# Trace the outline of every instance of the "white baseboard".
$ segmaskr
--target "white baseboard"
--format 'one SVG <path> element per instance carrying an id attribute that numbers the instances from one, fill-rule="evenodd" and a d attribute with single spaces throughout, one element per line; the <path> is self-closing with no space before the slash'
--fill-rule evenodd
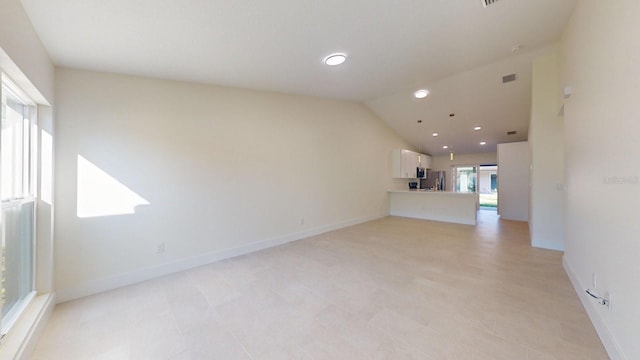
<path id="1" fill-rule="evenodd" d="M 550 250 L 561 251 L 565 251 L 564 246 L 563 244 L 559 244 L 552 242 L 536 241 L 532 241 L 531 247 L 532 246 L 533 247 Z"/>
<path id="2" fill-rule="evenodd" d="M 394 216 L 425 220 L 441 222 L 453 223 L 467 225 L 476 225 L 477 221 L 474 219 L 461 217 L 449 216 L 443 215 L 431 214 L 427 216 L 417 215 L 410 211 L 400 211 L 396 210 L 391 212 L 390 215 Z"/>
<path id="3" fill-rule="evenodd" d="M 0 350 L 0 359 L 25 360 L 29 359 L 34 350 L 39 338 L 45 327 L 49 317 L 53 311 L 55 304 L 55 293 L 36 296 L 25 309 L 4 339 Z"/>
<path id="4" fill-rule="evenodd" d="M 277 246 L 327 232 L 362 223 L 378 219 L 389 215 L 387 212 L 354 219 L 278 237 L 263 240 L 243 245 L 233 248 L 216 251 L 155 266 L 141 269 L 132 272 L 85 282 L 69 288 L 56 290 L 59 303 L 126 286 L 170 274 L 186 270 L 218 261 Z"/>
<path id="5" fill-rule="evenodd" d="M 587 313 L 611 360 L 628 360 L 618 343 L 612 334 L 605 321 L 600 315 L 596 309 L 596 305 L 586 293 L 587 287 L 581 284 L 572 267 L 567 260 L 566 256 L 563 256 L 563 266 L 575 290 Z"/>

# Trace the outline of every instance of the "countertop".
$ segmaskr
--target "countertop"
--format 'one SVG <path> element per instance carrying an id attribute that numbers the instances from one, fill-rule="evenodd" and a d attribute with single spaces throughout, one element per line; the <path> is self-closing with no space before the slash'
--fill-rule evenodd
<path id="1" fill-rule="evenodd" d="M 399 189 L 390 189 L 392 190 L 388 190 L 388 192 L 393 193 L 404 193 L 427 194 L 435 194 L 446 195 L 467 196 L 471 195 L 475 196 L 477 194 L 473 193 L 465 193 L 449 191 L 437 191 L 422 189 L 417 190 Z"/>

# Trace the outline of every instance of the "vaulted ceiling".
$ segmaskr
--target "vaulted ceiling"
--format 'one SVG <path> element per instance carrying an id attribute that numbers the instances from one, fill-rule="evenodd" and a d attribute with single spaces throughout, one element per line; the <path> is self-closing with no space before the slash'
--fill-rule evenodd
<path id="1" fill-rule="evenodd" d="M 495 151 L 495 143 L 526 139 L 530 102 L 531 59 L 559 38 L 577 0 L 499 0 L 485 8 L 482 0 L 268 0 L 192 0 L 170 1 L 144 0 L 21 0 L 54 63 L 60 66 L 281 92 L 359 101 L 365 104 L 412 144 L 426 153 L 437 154 L 448 152 L 441 147 L 448 144 L 458 153 Z M 324 57 L 333 52 L 347 53 L 347 61 L 340 66 L 328 67 L 323 62 Z M 412 93 L 419 88 L 429 89 L 431 95 L 422 100 L 412 99 Z M 502 75 L 517 73 L 516 82 L 501 84 Z M 506 131 L 517 131 L 516 136 L 507 136 Z M 472 131 L 475 125 L 483 127 L 481 131 Z M 434 132 L 441 133 L 437 139 L 430 135 Z"/>

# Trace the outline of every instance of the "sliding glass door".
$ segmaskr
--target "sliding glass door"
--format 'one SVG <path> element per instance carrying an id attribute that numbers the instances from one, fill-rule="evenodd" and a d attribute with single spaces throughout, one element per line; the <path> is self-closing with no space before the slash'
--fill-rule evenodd
<path id="1" fill-rule="evenodd" d="M 477 186 L 477 166 L 452 166 L 452 174 L 453 188 L 455 192 L 470 193 L 475 193 Z"/>

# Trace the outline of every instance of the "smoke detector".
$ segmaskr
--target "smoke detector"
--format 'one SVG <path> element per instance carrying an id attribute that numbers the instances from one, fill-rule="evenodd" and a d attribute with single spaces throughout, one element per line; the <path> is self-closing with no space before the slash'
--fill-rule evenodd
<path id="1" fill-rule="evenodd" d="M 487 8 L 486 7 L 493 4 L 499 0 L 482 0 L 483 6 L 483 7 Z"/>

